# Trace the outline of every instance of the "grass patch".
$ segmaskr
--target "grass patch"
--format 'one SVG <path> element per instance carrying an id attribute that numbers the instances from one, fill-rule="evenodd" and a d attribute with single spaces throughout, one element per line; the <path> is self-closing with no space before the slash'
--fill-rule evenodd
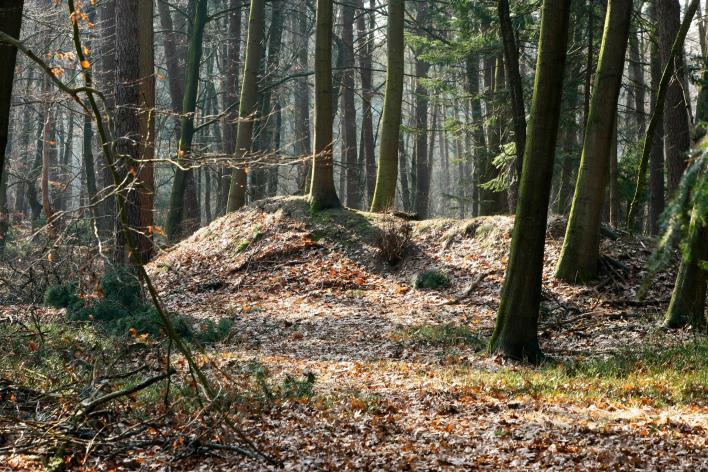
<path id="1" fill-rule="evenodd" d="M 449 323 L 438 325 L 424 325 L 408 327 L 398 331 L 395 336 L 400 340 L 408 340 L 416 343 L 442 347 L 454 347 L 458 346 L 471 347 L 477 350 L 482 349 L 485 345 L 485 341 L 465 326 Z"/>
<path id="2" fill-rule="evenodd" d="M 459 368 L 451 370 L 444 376 L 449 381 L 461 382 L 465 387 L 491 394 L 496 397 L 511 397 L 524 396 L 549 402 L 600 403 L 659 407 L 688 404 L 708 406 L 708 340 L 704 339 L 696 342 L 670 348 L 649 348 L 637 351 L 623 351 L 603 359 L 591 359 L 532 368 L 526 367 L 489 372 Z"/>

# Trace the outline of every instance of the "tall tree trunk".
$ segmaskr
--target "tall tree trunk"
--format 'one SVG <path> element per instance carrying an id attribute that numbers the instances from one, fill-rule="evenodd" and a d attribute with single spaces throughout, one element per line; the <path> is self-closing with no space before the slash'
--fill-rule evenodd
<path id="1" fill-rule="evenodd" d="M 354 37 L 353 33 L 355 6 L 352 0 L 346 0 L 342 7 L 342 68 L 343 66 L 341 89 L 342 111 L 342 160 L 345 164 L 346 178 L 346 203 L 349 208 L 360 209 L 362 197 L 357 146 L 357 126 L 355 102 L 354 57 Z"/>
<path id="2" fill-rule="evenodd" d="M 627 227 L 632 231 L 634 219 L 638 211 L 644 192 L 645 177 L 654 134 L 660 115 L 665 112 L 665 107 L 671 105 L 667 102 L 675 71 L 676 62 L 673 60 L 680 55 L 683 49 L 683 45 L 693 17 L 699 4 L 699 0 L 692 0 L 687 9 L 682 23 L 673 41 L 670 53 L 662 72 L 656 96 L 656 108 L 651 117 L 644 141 L 640 160 L 634 195 L 630 204 L 627 219 Z"/>
<path id="3" fill-rule="evenodd" d="M 673 57 L 674 67 L 674 75 L 667 92 L 664 110 L 664 119 L 666 164 L 668 172 L 668 194 L 672 195 L 677 188 L 687 163 L 687 154 L 690 148 L 690 136 L 688 108 L 684 98 L 682 78 L 684 73 L 684 59 L 683 48 L 678 54 Z M 659 47 L 662 66 L 665 66 L 670 59 L 672 46 L 679 31 L 680 23 L 680 7 L 679 0 L 658 0 L 656 5 L 658 20 L 657 27 L 659 39 Z"/>
<path id="4" fill-rule="evenodd" d="M 12 90 L 15 73 L 16 49 L 6 44 L 0 43 L 0 63 L 2 67 L 0 74 L 0 253 L 2 253 L 5 243 L 5 237 L 9 224 L 9 212 L 7 204 L 6 146 L 8 141 L 10 109 Z M 14 38 L 19 39 L 22 18 L 23 0 L 0 0 L 0 30 Z"/>
<path id="5" fill-rule="evenodd" d="M 241 88 L 239 107 L 239 119 L 236 138 L 236 149 L 237 167 L 232 169 L 230 186 L 227 205 L 227 211 L 234 211 L 242 207 L 246 201 L 247 176 L 244 158 L 251 150 L 252 134 L 256 109 L 257 83 L 262 51 L 265 6 L 264 0 L 252 0 L 250 5 L 249 22 L 247 37 L 245 64 Z"/>
<path id="6" fill-rule="evenodd" d="M 415 211 L 419 218 L 424 219 L 428 217 L 430 186 L 430 168 L 428 142 L 428 122 L 429 92 L 425 85 L 425 81 L 431 64 L 420 57 L 421 51 L 416 51 L 415 56 L 415 138 L 415 155 L 416 177 L 415 200 Z M 420 29 L 417 34 L 422 35 L 429 22 L 429 4 L 425 1 L 417 4 L 416 23 Z"/>
<path id="7" fill-rule="evenodd" d="M 362 93 L 362 121 L 360 155 L 365 167 L 367 199 L 370 206 L 375 188 L 377 168 L 376 164 L 374 134 L 372 112 L 373 87 L 372 74 L 373 31 L 375 27 L 374 8 L 374 0 L 371 0 L 369 12 L 363 12 L 363 0 L 359 0 L 359 6 L 361 10 L 357 16 L 357 29 L 359 45 L 359 62 Z M 368 26 L 365 22 L 368 17 Z"/>
<path id="8" fill-rule="evenodd" d="M 587 121 L 579 173 L 563 246 L 556 274 L 558 278 L 573 282 L 581 282 L 593 279 L 597 275 L 599 255 L 600 229 L 604 199 L 604 195 L 608 177 L 609 153 L 612 140 L 612 132 L 622 77 L 632 9 L 632 0 L 609 0 L 601 48 L 590 107 L 590 114 Z"/>
<path id="9" fill-rule="evenodd" d="M 659 234 L 660 226 L 660 218 L 665 206 L 664 189 L 664 139 L 663 114 L 658 114 L 656 128 L 654 132 L 650 155 L 650 188 L 649 211 L 649 221 L 650 231 L 653 236 Z M 653 116 L 657 107 L 656 94 L 658 90 L 662 72 L 660 55 L 657 43 L 659 38 L 655 36 L 650 42 L 650 66 L 652 93 L 650 99 L 650 111 Z M 656 6 L 658 0 L 652 0 L 650 7 L 650 18 L 655 25 L 658 21 Z"/>
<path id="10" fill-rule="evenodd" d="M 99 26 L 100 35 L 99 43 L 100 59 L 96 79 L 97 84 L 104 93 L 106 100 L 107 113 L 113 114 L 115 106 L 116 66 L 116 0 L 104 0 L 99 3 L 98 12 L 100 21 Z M 101 189 L 99 193 L 99 198 L 102 203 L 102 207 L 100 211 L 101 217 L 98 223 L 99 233 L 102 240 L 112 240 L 116 235 L 116 219 L 115 188 L 110 168 L 104 164 L 100 168 L 101 184 Z M 105 155 L 101 162 L 107 162 Z"/>
<path id="11" fill-rule="evenodd" d="M 500 29 L 504 52 L 504 62 L 506 69 L 506 75 L 511 102 L 512 116 L 514 131 L 514 140 L 516 148 L 516 160 L 511 191 L 512 195 L 512 207 L 515 207 L 516 197 L 518 190 L 518 179 L 521 174 L 526 135 L 526 123 L 522 81 L 519 69 L 519 51 L 510 16 L 508 0 L 498 0 L 498 12 L 500 24 Z"/>
<path id="12" fill-rule="evenodd" d="M 512 245 L 494 331 L 490 344 L 490 350 L 513 358 L 537 362 L 544 357 L 539 345 L 537 330 L 539 312 L 547 215 L 560 113 L 561 98 L 568 34 L 570 0 L 544 0 L 541 16 L 541 25 L 535 81 L 528 135 L 526 144 L 519 197 L 512 236 Z"/>
<path id="13" fill-rule="evenodd" d="M 611 140 L 609 151 L 609 224 L 617 229 L 620 225 L 620 206 L 619 187 L 617 142 L 618 136 L 617 112 L 614 113 Z"/>
<path id="14" fill-rule="evenodd" d="M 272 165 L 265 168 L 256 168 L 251 173 L 251 177 L 259 175 L 258 184 L 251 188 L 254 200 L 264 196 L 272 196 L 275 194 L 269 191 L 269 181 L 273 179 L 272 175 L 275 171 L 277 182 L 277 173 L 279 167 L 275 161 L 278 151 L 275 141 L 278 130 L 279 99 L 273 96 L 276 91 L 269 85 L 261 94 L 261 105 L 258 138 L 256 148 L 266 156 L 269 161 L 273 159 Z M 279 66 L 284 20 L 285 0 L 273 0 L 272 7 L 271 24 L 269 28 L 267 58 L 265 64 L 265 83 L 269 84 L 280 78 Z"/>
<path id="15" fill-rule="evenodd" d="M 191 175 L 191 185 L 197 185 L 194 181 L 194 174 L 191 164 L 192 141 L 194 134 L 194 125 L 199 79 L 199 71 L 202 54 L 202 41 L 207 15 L 207 0 L 197 0 L 189 46 L 185 79 L 185 91 L 182 106 L 182 115 L 180 127 L 180 137 L 177 155 L 177 161 L 188 169 L 176 168 L 170 199 L 166 228 L 167 237 L 171 241 L 176 241 L 198 228 L 200 215 L 197 200 L 196 187 L 192 196 L 189 188 Z"/>
<path id="16" fill-rule="evenodd" d="M 141 134 L 140 118 L 138 109 L 141 103 L 140 70 L 140 28 L 141 24 L 139 0 L 116 0 L 116 10 L 122 13 L 116 17 L 116 34 L 115 53 L 116 61 L 115 118 L 116 150 L 119 157 L 119 169 L 121 180 L 126 182 L 125 186 L 118 191 L 117 198 L 123 199 L 125 216 L 130 230 L 134 232 L 133 239 L 139 248 L 150 247 L 151 244 L 141 227 L 142 221 L 142 211 L 139 187 L 141 186 L 139 174 L 140 144 L 144 138 Z M 130 250 L 123 231 L 118 231 L 116 258 L 117 262 L 128 265 L 131 261 Z M 146 238 L 149 241 L 139 241 Z"/>
<path id="17" fill-rule="evenodd" d="M 395 196 L 397 177 L 398 154 L 403 86 L 404 56 L 404 0 L 390 0 L 389 4 L 387 34 L 388 44 L 387 71 L 383 114 L 381 126 L 380 151 L 376 184 L 371 207 L 371 212 L 383 212 L 392 210 L 395 202 Z"/>
<path id="18" fill-rule="evenodd" d="M 141 139 L 138 145 L 138 154 L 141 161 L 138 168 L 138 178 L 140 183 L 138 187 L 138 204 L 140 211 L 140 231 L 146 235 L 136 239 L 136 249 L 142 262 L 146 263 L 150 260 L 153 251 L 152 236 L 155 187 L 154 179 L 155 135 L 155 103 L 156 93 L 155 86 L 154 61 L 153 1 L 139 1 L 138 20 L 138 37 L 139 49 L 138 54 L 139 80 L 139 132 Z"/>
<path id="19" fill-rule="evenodd" d="M 223 151 L 228 156 L 234 156 L 236 152 L 236 132 L 238 116 L 238 108 L 235 104 L 239 102 L 239 64 L 241 48 L 241 12 L 242 0 L 229 0 L 230 11 L 228 15 L 228 38 L 224 82 L 222 88 L 224 92 L 224 109 L 230 109 L 225 115 L 225 123 L 223 135 Z M 221 190 L 216 214 L 223 215 L 226 211 L 229 188 L 229 183 L 231 176 L 231 170 L 228 166 L 224 166 L 221 178 Z"/>
<path id="20" fill-rule="evenodd" d="M 465 62 L 467 81 L 467 91 L 471 99 L 471 109 L 472 129 L 471 133 L 474 156 L 474 182 L 472 191 L 476 195 L 473 215 L 487 215 L 493 213 L 493 208 L 491 192 L 480 187 L 480 185 L 487 181 L 489 176 L 489 162 L 481 103 L 480 94 L 480 74 L 479 59 L 475 54 L 467 58 Z"/>
<path id="21" fill-rule="evenodd" d="M 11 97 L 15 75 L 16 48 L 8 44 L 0 43 L 0 59 L 2 59 L 3 68 L 0 74 L 0 172 L 4 168 L 5 162 L 5 148 L 8 141 L 8 137 Z M 0 0 L 0 31 L 18 40 L 22 21 L 23 0 Z"/>
<path id="22" fill-rule="evenodd" d="M 333 101 L 332 74 L 332 27 L 333 5 L 332 0 L 317 0 L 316 21 L 315 56 L 315 145 L 313 159 L 313 168 L 310 192 L 310 203 L 313 213 L 328 208 L 335 208 L 340 206 L 334 183 L 333 160 Z"/>
<path id="23" fill-rule="evenodd" d="M 295 135 L 294 142 L 294 153 L 303 161 L 298 167 L 298 192 L 302 194 L 308 194 L 311 174 L 310 157 L 312 153 L 310 122 L 310 87 L 307 76 L 296 78 L 294 89 L 294 131 Z M 293 17 L 293 42 L 296 46 L 295 59 L 297 70 L 304 72 L 308 70 L 309 50 L 309 34 L 307 16 L 304 10 L 307 8 L 307 0 L 304 0 L 300 6 L 302 10 L 297 11 Z"/>

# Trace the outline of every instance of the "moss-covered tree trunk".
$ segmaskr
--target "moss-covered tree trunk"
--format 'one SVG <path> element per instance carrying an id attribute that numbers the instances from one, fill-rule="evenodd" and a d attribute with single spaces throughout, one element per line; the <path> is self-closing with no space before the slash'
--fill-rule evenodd
<path id="1" fill-rule="evenodd" d="M 593 279 L 597 275 L 599 255 L 600 225 L 602 218 L 605 190 L 608 178 L 608 170 L 613 128 L 624 65 L 632 8 L 632 0 L 609 0 L 604 30 L 585 134 L 579 172 L 562 250 L 556 273 L 557 278 L 572 282 L 581 282 Z"/>
<path id="2" fill-rule="evenodd" d="M 333 159 L 333 102 L 332 69 L 332 27 L 333 5 L 332 0 L 317 0 L 316 21 L 315 56 L 315 138 L 312 171 L 312 177 L 309 196 L 311 208 L 313 212 L 341 206 L 334 184 Z"/>
<path id="3" fill-rule="evenodd" d="M 227 211 L 234 211 L 242 207 L 246 202 L 247 179 L 246 164 L 244 158 L 251 149 L 254 115 L 256 111 L 257 89 L 257 82 L 263 46 L 265 0 L 253 0 L 250 5 L 245 62 L 239 106 L 239 119 L 236 136 L 236 167 L 232 169 L 230 186 L 227 205 Z"/>
<path id="4" fill-rule="evenodd" d="M 705 310 L 706 288 L 706 274 L 705 265 L 708 261 L 708 230 L 705 224 L 706 215 L 701 215 L 697 204 L 692 210 L 687 239 L 686 247 L 684 248 L 669 307 L 665 316 L 664 325 L 670 328 L 679 328 L 689 324 L 697 328 L 704 328 L 707 320 Z"/>
<path id="5" fill-rule="evenodd" d="M 182 115 L 180 125 L 180 136 L 176 160 L 181 167 L 176 168 L 171 194 L 166 226 L 167 237 L 171 241 L 175 242 L 199 227 L 198 203 L 185 201 L 185 195 L 189 192 L 188 185 L 194 185 L 192 162 L 192 142 L 194 134 L 194 121 L 199 81 L 199 69 L 201 64 L 203 35 L 207 17 L 207 0 L 197 0 L 187 57 L 184 94 L 182 105 Z M 196 190 L 192 199 L 196 202 Z"/>
<path id="6" fill-rule="evenodd" d="M 490 344 L 490 350 L 512 358 L 538 362 L 544 357 L 539 346 L 537 332 L 538 314 L 541 297 L 541 282 L 548 207 L 560 113 L 561 97 L 567 46 L 570 0 L 545 0 L 542 7 L 541 24 L 535 80 L 519 195 L 513 232 L 511 250 L 494 331 Z"/>
<path id="7" fill-rule="evenodd" d="M 355 98 L 354 43 L 353 31 L 355 19 L 355 9 L 353 0 L 346 0 L 341 9 L 342 27 L 342 64 L 343 68 L 341 86 L 342 123 L 341 128 L 342 132 L 341 151 L 345 174 L 346 203 L 348 207 L 357 209 L 361 207 L 362 197 L 360 175 L 360 170 L 357 147 L 358 143 Z"/>
<path id="8" fill-rule="evenodd" d="M 394 205 L 397 180 L 398 154 L 403 86 L 404 58 L 404 0 L 390 0 L 388 14 L 387 37 L 387 72 L 383 114 L 382 118 L 378 168 L 375 191 L 372 199 L 371 212 L 383 212 L 392 210 Z"/>
<path id="9" fill-rule="evenodd" d="M 228 17 L 228 40 L 226 46 L 226 67 L 222 88 L 224 92 L 224 108 L 232 107 L 230 111 L 225 114 L 225 122 L 223 136 L 223 152 L 228 156 L 234 155 L 236 151 L 236 132 L 238 116 L 238 107 L 235 106 L 239 99 L 239 70 L 241 46 L 241 0 L 229 0 L 230 11 Z M 221 215 L 225 213 L 227 206 L 231 169 L 225 165 L 222 171 L 216 214 Z"/>

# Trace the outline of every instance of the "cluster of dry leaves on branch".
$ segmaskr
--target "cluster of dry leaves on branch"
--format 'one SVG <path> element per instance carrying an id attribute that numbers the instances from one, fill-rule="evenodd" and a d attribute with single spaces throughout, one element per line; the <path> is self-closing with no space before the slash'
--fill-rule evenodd
<path id="1" fill-rule="evenodd" d="M 479 470 L 579 470 L 708 470 L 708 378 L 693 386 L 689 400 L 679 402 L 659 377 L 629 381 L 565 377 L 554 367 L 529 368 L 486 355 L 485 344 L 493 328 L 513 220 L 503 216 L 466 220 L 434 220 L 413 222 L 412 244 L 405 259 L 394 268 L 379 260 L 372 245 L 384 217 L 347 210 L 333 210 L 311 216 L 302 198 L 278 198 L 260 202 L 218 220 L 153 260 L 148 269 L 169 309 L 199 319 L 232 319 L 234 324 L 230 338 L 209 350 L 209 373 L 226 385 L 241 387 L 255 366 L 270 385 L 315 374 L 310 393 L 249 403 L 245 399 L 238 411 L 238 424 L 252 440 L 289 470 Z M 656 326 L 667 305 L 674 273 L 658 274 L 647 299 L 639 303 L 635 298 L 652 244 L 625 235 L 603 239 L 604 275 L 595 285 L 575 286 L 559 283 L 552 276 L 562 241 L 564 220 L 552 218 L 548 230 L 540 330 L 542 349 L 563 367 L 595 359 L 607 359 L 630 348 L 679 346 L 696 341 L 693 332 L 665 332 Z M 168 455 L 152 452 L 149 462 L 138 465 L 146 470 L 170 465 L 180 469 L 211 470 L 230 467 L 235 470 L 260 469 L 265 465 L 225 450 L 172 462 Z M 434 268 L 447 274 L 452 284 L 443 290 L 416 290 L 411 282 L 419 272 Z"/>

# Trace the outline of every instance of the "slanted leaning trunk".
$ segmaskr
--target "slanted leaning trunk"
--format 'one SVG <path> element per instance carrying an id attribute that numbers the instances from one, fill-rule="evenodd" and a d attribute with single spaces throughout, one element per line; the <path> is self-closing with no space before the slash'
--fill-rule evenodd
<path id="1" fill-rule="evenodd" d="M 557 278 L 572 282 L 584 282 L 596 277 L 598 269 L 600 234 L 604 198 L 608 177 L 609 155 L 612 139 L 613 128 L 622 77 L 632 9 L 632 0 L 610 0 L 608 5 L 603 36 L 586 128 L 579 172 L 562 250 L 556 273 Z"/>
<path id="2" fill-rule="evenodd" d="M 544 0 L 541 14 L 541 25 L 535 81 L 519 196 L 514 225 L 510 255 L 497 316 L 496 326 L 490 342 L 490 350 L 513 358 L 537 362 L 544 358 L 538 340 L 538 316 L 541 298 L 541 288 L 548 205 L 550 196 L 555 150 L 560 113 L 561 97 L 567 46 L 570 0 Z"/>

